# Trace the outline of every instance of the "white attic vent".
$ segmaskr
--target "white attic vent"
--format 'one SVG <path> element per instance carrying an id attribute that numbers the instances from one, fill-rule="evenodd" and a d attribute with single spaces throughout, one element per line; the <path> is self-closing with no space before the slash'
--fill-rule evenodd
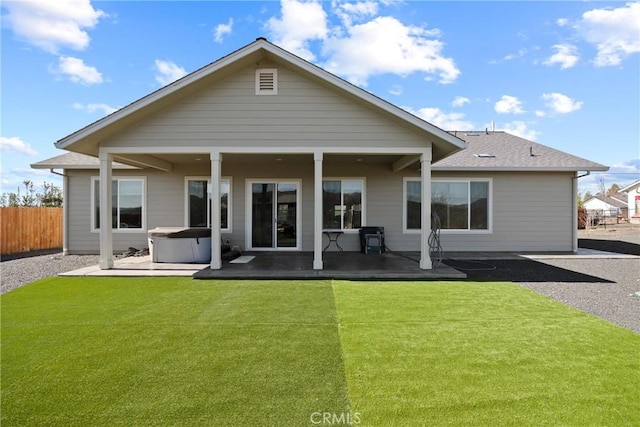
<path id="1" fill-rule="evenodd" d="M 473 155 L 477 156 L 475 157 L 482 158 L 493 158 L 497 157 L 493 154 L 489 153 L 478 153 Z"/>
<path id="2" fill-rule="evenodd" d="M 277 69 L 257 69 L 256 72 L 256 95 L 277 95 Z"/>

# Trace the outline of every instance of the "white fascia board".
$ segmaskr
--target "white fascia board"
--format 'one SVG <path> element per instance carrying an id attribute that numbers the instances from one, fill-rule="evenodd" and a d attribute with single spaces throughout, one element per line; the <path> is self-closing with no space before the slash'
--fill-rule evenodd
<path id="1" fill-rule="evenodd" d="M 610 167 L 533 167 L 488 167 L 472 166 L 458 167 L 452 166 L 440 167 L 436 165 L 432 165 L 432 171 L 477 171 L 500 172 L 508 172 L 512 171 L 525 172 L 568 172 L 591 171 L 608 171 Z"/>
<path id="2" fill-rule="evenodd" d="M 239 154 L 312 154 L 316 153 L 333 154 L 397 154 L 399 155 L 410 154 L 418 155 L 430 153 L 430 147 L 421 148 L 417 147 L 319 147 L 315 146 L 305 147 L 257 147 L 235 146 L 222 146 L 220 147 L 214 147 L 213 150 L 220 153 Z M 177 147 L 170 147 L 162 146 L 160 147 L 101 147 L 100 152 L 115 154 L 171 154 L 208 153 L 212 151 L 212 147 L 197 146 Z"/>
<path id="3" fill-rule="evenodd" d="M 632 183 L 631 184 L 619 189 L 619 192 L 628 192 L 640 187 L 640 180 Z"/>

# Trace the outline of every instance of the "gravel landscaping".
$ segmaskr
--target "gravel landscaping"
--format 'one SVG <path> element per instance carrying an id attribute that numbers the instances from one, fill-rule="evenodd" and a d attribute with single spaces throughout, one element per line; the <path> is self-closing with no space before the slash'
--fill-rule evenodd
<path id="1" fill-rule="evenodd" d="M 5 293 L 21 286 L 46 277 L 54 276 L 60 273 L 66 272 L 98 264 L 99 260 L 99 255 L 69 255 L 65 256 L 59 253 L 27 257 L 4 261 L 0 262 L 0 280 L 1 278 L 0 292 Z"/>
<path id="2" fill-rule="evenodd" d="M 628 259 L 588 258 L 559 258 L 539 260 L 483 260 L 484 267 L 490 264 L 492 268 L 473 269 L 474 265 L 462 260 L 459 266 L 470 268 L 467 272 L 469 280 L 505 280 L 512 281 L 556 300 L 602 318 L 640 334 L 640 297 L 636 293 L 640 292 L 640 258 Z M 1 294 L 39 279 L 56 275 L 60 273 L 98 264 L 98 255 L 66 255 L 55 253 L 0 262 Z M 588 231 L 581 230 L 579 234 L 579 247 L 636 255 L 640 249 L 640 227 L 626 224 Z M 455 267 L 455 263 L 447 263 Z M 475 266 L 483 267 L 482 263 Z"/>

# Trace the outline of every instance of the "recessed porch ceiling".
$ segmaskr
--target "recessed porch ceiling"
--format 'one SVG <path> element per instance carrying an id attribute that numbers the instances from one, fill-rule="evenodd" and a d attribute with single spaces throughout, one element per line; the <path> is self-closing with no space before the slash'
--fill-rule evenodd
<path id="1" fill-rule="evenodd" d="M 225 162 L 238 163 L 271 163 L 294 164 L 306 163 L 313 164 L 313 154 L 294 154 L 272 153 L 265 154 L 253 153 L 231 153 L 227 154 L 223 154 L 223 165 Z M 391 167 L 404 159 L 411 158 L 414 156 L 382 154 L 324 154 L 324 162 L 336 163 L 371 164 L 387 164 Z M 165 153 L 149 154 L 144 157 L 151 161 L 155 159 L 161 164 L 180 165 L 207 164 L 210 160 L 209 153 L 204 152 L 202 153 Z M 131 159 L 131 164 L 140 165 L 136 155 L 124 154 L 115 155 L 118 161 L 128 164 L 127 159 Z M 146 166 L 156 168 L 153 164 Z"/>

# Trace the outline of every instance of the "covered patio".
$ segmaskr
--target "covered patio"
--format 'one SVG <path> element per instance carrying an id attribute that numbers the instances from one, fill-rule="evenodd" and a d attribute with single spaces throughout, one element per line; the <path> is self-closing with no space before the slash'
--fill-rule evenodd
<path id="1" fill-rule="evenodd" d="M 388 253 L 372 255 L 366 255 L 359 252 L 327 252 L 323 253 L 324 269 L 320 270 L 312 269 L 314 252 L 250 252 L 235 260 L 225 261 L 222 269 L 204 268 L 193 275 L 194 279 L 330 279 L 359 280 L 423 280 L 446 279 L 466 279 L 466 274 L 442 264 L 429 270 L 420 269 L 420 252 Z"/>
<path id="2" fill-rule="evenodd" d="M 367 255 L 357 252 L 324 252 L 325 269 L 321 270 L 313 270 L 313 252 L 246 252 L 239 258 L 229 261 L 223 261 L 223 269 L 211 269 L 209 264 L 188 264 L 154 263 L 149 256 L 115 259 L 113 268 L 104 270 L 97 265 L 61 274 L 65 276 L 112 276 L 135 277 L 174 276 L 191 276 L 195 279 L 215 280 L 226 279 L 332 279 L 355 280 L 419 280 L 462 279 L 467 278 L 466 274 L 443 264 L 434 266 L 431 270 L 422 270 L 419 264 L 420 252 L 387 253 L 375 255 Z"/>

